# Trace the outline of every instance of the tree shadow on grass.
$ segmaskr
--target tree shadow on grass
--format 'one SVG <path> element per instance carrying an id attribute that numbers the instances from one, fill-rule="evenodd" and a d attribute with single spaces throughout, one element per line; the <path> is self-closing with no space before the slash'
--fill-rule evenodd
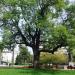
<path id="1" fill-rule="evenodd" d="M 30 75 L 42 75 L 41 72 L 36 69 L 24 69 L 26 70 L 22 69 L 19 73 L 21 74 Z"/>
<path id="2" fill-rule="evenodd" d="M 21 74 L 30 75 L 55 75 L 60 72 L 57 70 L 49 70 L 37 69 L 24 69 L 18 72 Z"/>

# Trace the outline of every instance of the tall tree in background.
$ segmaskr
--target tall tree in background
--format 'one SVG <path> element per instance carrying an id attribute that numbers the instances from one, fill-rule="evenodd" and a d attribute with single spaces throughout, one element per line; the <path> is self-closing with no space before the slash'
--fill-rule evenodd
<path id="1" fill-rule="evenodd" d="M 2 52 L 4 48 L 4 44 L 1 40 L 0 42 L 0 63 L 1 65 L 2 57 Z"/>
<path id="2" fill-rule="evenodd" d="M 32 57 L 30 53 L 29 53 L 27 49 L 24 45 L 20 45 L 20 52 L 18 56 L 17 54 L 16 63 L 14 64 L 19 64 L 19 65 L 27 63 L 30 63 L 32 61 Z"/>
<path id="3" fill-rule="evenodd" d="M 37 1 L 33 0 L 28 0 L 30 1 L 24 0 L 2 0 L 0 1 L 1 3 L 2 8 L 1 6 L 2 13 L 0 14 L 3 14 L 3 17 L 0 18 L 2 23 L 1 26 L 7 27 L 8 30 L 12 33 L 11 37 L 12 39 L 12 43 L 21 44 L 26 44 L 24 45 L 32 47 L 33 51 L 34 58 L 33 60 L 34 68 L 40 67 L 38 66 L 39 64 L 39 60 L 40 52 L 49 52 L 54 53 L 54 51 L 56 51 L 59 47 L 63 47 L 64 45 L 64 47 L 68 46 L 67 41 L 68 32 L 69 32 L 65 26 L 61 25 L 57 25 L 53 23 L 56 18 L 57 20 L 59 16 L 63 10 L 66 6 L 65 5 L 65 0 L 35 0 Z M 40 45 L 43 48 L 41 49 L 40 50 Z M 14 43 L 13 41 L 14 39 Z"/>
<path id="4" fill-rule="evenodd" d="M 14 49 L 16 46 L 16 42 L 15 44 L 14 39 L 13 41 L 11 37 L 12 35 L 11 31 L 8 31 L 10 30 L 6 27 L 1 28 L 3 29 L 2 34 L 2 39 L 3 45 L 6 50 L 7 48 L 9 52 L 9 49 L 12 53 L 12 65 L 14 65 Z"/>

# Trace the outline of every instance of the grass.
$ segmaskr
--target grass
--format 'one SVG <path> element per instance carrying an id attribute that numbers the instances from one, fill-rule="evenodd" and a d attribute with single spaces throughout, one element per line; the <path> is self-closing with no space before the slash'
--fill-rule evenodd
<path id="1" fill-rule="evenodd" d="M 38 69 L 40 70 L 30 69 L 0 69 L 0 75 L 75 75 L 75 70 L 70 70 L 66 71 L 64 70 L 55 70 L 57 71 L 53 70 L 42 70 Z"/>

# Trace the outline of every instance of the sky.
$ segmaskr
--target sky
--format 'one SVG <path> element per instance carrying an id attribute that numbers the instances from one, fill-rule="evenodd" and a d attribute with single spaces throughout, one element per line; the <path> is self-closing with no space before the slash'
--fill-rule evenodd
<path id="1" fill-rule="evenodd" d="M 33 54 L 32 48 L 31 47 L 27 47 L 29 52 L 31 53 L 29 54 Z"/>
<path id="2" fill-rule="evenodd" d="M 75 0 L 69 0 L 69 2 L 73 4 L 75 1 Z"/>

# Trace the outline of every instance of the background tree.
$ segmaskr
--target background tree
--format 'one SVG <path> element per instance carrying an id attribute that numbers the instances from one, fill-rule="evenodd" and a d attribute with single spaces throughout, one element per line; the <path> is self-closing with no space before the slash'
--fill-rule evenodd
<path id="1" fill-rule="evenodd" d="M 16 43 L 15 43 L 13 38 L 10 37 L 12 37 L 12 33 L 7 26 L 2 28 L 3 29 L 2 32 L 3 30 L 2 41 L 4 45 L 4 47 L 6 50 L 7 48 L 9 52 L 9 49 L 12 53 L 12 65 L 14 65 L 14 48 L 16 47 Z"/>
<path id="2" fill-rule="evenodd" d="M 2 52 L 4 48 L 4 44 L 1 40 L 0 42 L 0 63 L 1 65 L 2 57 Z"/>
<path id="3" fill-rule="evenodd" d="M 40 55 L 40 63 L 45 64 L 53 64 L 51 63 L 56 64 L 67 64 L 68 62 L 68 55 L 66 55 L 62 52 L 57 51 L 57 52 L 53 54 L 46 52 L 42 52 Z"/>
<path id="4" fill-rule="evenodd" d="M 28 63 L 30 63 L 32 60 L 32 55 L 28 52 L 27 48 L 23 45 L 20 45 L 20 52 L 18 56 L 17 54 L 16 63 L 15 64 L 19 65 L 23 64 L 21 65 Z"/>

